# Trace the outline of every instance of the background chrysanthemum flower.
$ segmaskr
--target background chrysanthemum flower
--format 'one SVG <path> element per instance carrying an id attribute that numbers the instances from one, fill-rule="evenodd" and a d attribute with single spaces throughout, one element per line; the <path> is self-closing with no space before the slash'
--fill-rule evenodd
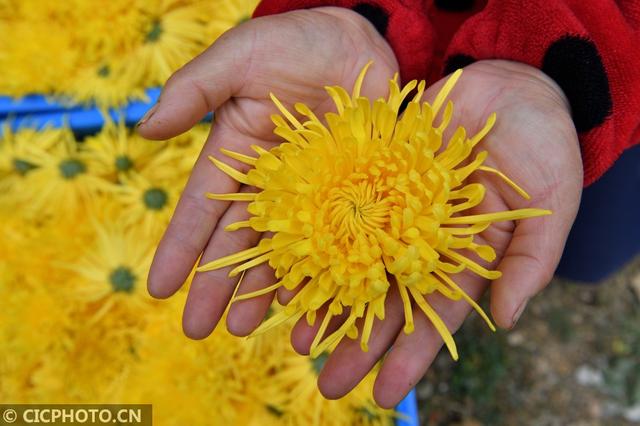
<path id="1" fill-rule="evenodd" d="M 60 2 L 32 1 L 15 2 L 6 0 L 0 7 L 0 66 L 3 70 L 3 78 L 0 82 L 0 93 L 16 96 L 35 93 L 60 95 L 62 101 L 95 103 L 102 107 L 118 106 L 130 99 L 145 99 L 144 89 L 163 84 L 170 74 L 207 47 L 222 33 L 251 15 L 257 0 L 113 0 L 96 7 L 95 1 L 75 0 Z"/>
<path id="2" fill-rule="evenodd" d="M 96 165 L 96 173 L 115 183 L 119 182 L 119 178 L 135 172 L 141 172 L 155 157 L 166 147 L 166 143 L 146 140 L 127 128 L 122 120 L 118 123 L 108 120 L 102 130 L 97 134 L 86 138 L 85 145 L 89 156 Z"/>
<path id="3" fill-rule="evenodd" d="M 153 241 L 141 234 L 138 229 L 127 229 L 120 223 L 101 223 L 94 220 L 95 243 L 88 247 L 85 253 L 72 264 L 67 266 L 77 274 L 71 281 L 72 285 L 71 294 L 91 310 L 91 322 L 97 321 L 113 309 L 124 310 L 126 315 L 139 316 L 143 312 L 155 309 L 157 304 L 146 292 L 146 275 L 151 262 L 154 248 Z"/>
<path id="4" fill-rule="evenodd" d="M 94 103 L 101 107 L 109 107 L 115 105 L 121 105 L 131 98 L 140 99 L 144 99 L 144 94 L 137 84 L 135 80 L 127 79 L 122 72 L 122 63 L 117 61 L 104 61 L 84 66 L 78 69 L 74 77 L 67 82 L 56 87 L 55 92 L 60 95 L 70 95 L 75 102 L 88 103 Z"/>
<path id="5" fill-rule="evenodd" d="M 82 210 L 96 192 L 100 184 L 99 180 L 92 172 L 89 158 L 85 150 L 77 144 L 71 131 L 66 130 L 62 139 L 50 147 L 33 145 L 29 146 L 28 153 L 25 157 L 26 162 L 38 166 L 26 175 L 25 184 L 20 196 L 29 201 L 27 207 L 31 214 L 56 217 Z"/>
<path id="6" fill-rule="evenodd" d="M 0 20 L 0 67 L 3 71 L 3 77 L 0 83 L 0 94 L 18 96 L 35 93 L 53 93 L 57 86 L 57 82 L 74 74 L 79 60 L 80 52 L 74 48 L 74 41 L 72 35 L 61 25 L 54 21 L 23 19 L 19 18 L 15 20 Z"/>
<path id="7" fill-rule="evenodd" d="M 400 89 L 396 77 L 390 81 L 388 98 L 371 101 L 359 93 L 368 66 L 362 70 L 351 95 L 338 86 L 327 88 L 338 112 L 326 114 L 326 127 L 305 104 L 295 104 L 295 110 L 306 119 L 302 123 L 272 96 L 282 115 L 274 115 L 275 133 L 285 142 L 269 151 L 254 145 L 257 158 L 223 150 L 228 157 L 253 166 L 245 175 L 211 156 L 214 165 L 241 183 L 257 187 L 261 192 L 250 194 L 208 194 L 209 199 L 251 201 L 248 207 L 251 219 L 227 226 L 228 231 L 249 227 L 257 231 L 274 233 L 272 238 L 263 238 L 256 247 L 213 261 L 198 269 L 206 271 L 240 263 L 230 273 L 230 277 L 267 261 L 280 281 L 271 286 L 236 299 L 250 298 L 283 287 L 289 290 L 299 290 L 284 310 L 262 324 L 255 333 L 260 333 L 288 319 L 305 316 L 310 325 L 315 323 L 318 309 L 329 306 L 311 346 L 311 356 L 318 356 L 346 336 L 360 339 L 362 350 L 367 350 L 374 319 L 383 320 L 385 298 L 391 286 L 396 286 L 404 305 L 405 333 L 414 332 L 414 306 L 426 315 L 441 335 L 453 358 L 458 359 L 453 338 L 442 320 L 424 297 L 435 291 L 453 300 L 463 299 L 474 307 L 493 330 L 493 325 L 479 306 L 449 277 L 466 269 L 487 279 L 497 279 L 501 273 L 486 268 L 461 251 L 470 252 L 489 263 L 497 257 L 492 247 L 475 243 L 475 236 L 496 221 L 514 220 L 549 214 L 547 210 L 527 209 L 480 214 L 465 213 L 482 202 L 485 189 L 481 184 L 466 183 L 467 176 L 479 171 L 496 173 L 526 198 L 526 193 L 498 171 L 483 165 L 488 152 L 474 150 L 495 123 L 495 113 L 489 116 L 485 125 L 477 134 L 468 136 L 463 127 L 458 127 L 447 141 L 442 138 L 453 115 L 453 104 L 444 102 L 462 72 L 452 74 L 431 105 L 421 101 L 426 83 L 413 81 Z M 323 337 L 331 318 L 348 311 L 347 320 L 328 337 Z M 399 110 L 405 99 L 415 89 L 415 94 L 400 117 Z M 360 328 L 355 324 L 358 319 L 364 320 Z"/>
<path id="8" fill-rule="evenodd" d="M 345 424 L 345 420 L 338 417 L 335 413 L 346 413 L 351 419 L 349 424 L 368 424 L 363 419 L 370 418 L 372 425 L 378 425 L 387 424 L 392 415 L 392 411 L 379 408 L 373 401 L 372 397 L 373 379 L 376 374 L 371 374 L 349 394 L 349 398 L 338 400 L 327 400 L 318 392 L 317 385 L 318 377 L 329 354 L 324 353 L 314 359 L 309 357 L 301 357 L 289 349 L 275 357 L 268 357 L 273 374 L 264 390 L 265 396 L 271 403 L 270 410 L 277 414 L 279 410 L 280 424 L 301 424 L 313 426 L 336 426 Z M 286 328 L 278 332 L 286 334 L 289 330 Z"/>
<path id="9" fill-rule="evenodd" d="M 0 140 L 0 198 L 5 197 L 11 197 L 15 189 L 21 185 L 21 181 L 26 177 L 29 172 L 38 167 L 38 164 L 32 162 L 34 159 L 28 159 L 34 147 L 39 147 L 42 149 L 47 150 L 68 136 L 68 131 L 61 129 L 53 129 L 49 128 L 38 131 L 26 128 L 18 132 L 14 132 L 7 123 L 2 128 L 2 137 Z"/>
<path id="10" fill-rule="evenodd" d="M 29 386 L 31 374 L 39 368 L 46 354 L 57 349 L 65 344 L 69 327 L 73 324 L 69 314 L 69 306 L 60 302 L 62 293 L 57 288 L 46 288 L 39 282 L 29 282 L 16 270 L 0 261 L 0 294 L 3 300 L 0 312 L 0 378 L 0 399 L 21 402 L 31 401 Z"/>
<path id="11" fill-rule="evenodd" d="M 144 15 L 137 39 L 137 45 L 132 48 L 125 60 L 123 73 L 135 81 L 146 81 L 153 85 L 161 84 L 178 68 L 202 51 L 212 41 L 207 39 L 205 31 L 206 16 L 202 1 L 185 2 L 181 0 L 148 0 L 138 6 Z"/>
<path id="12" fill-rule="evenodd" d="M 253 12 L 259 1 L 257 0 L 214 0 L 207 3 L 207 8 L 212 11 L 212 18 L 207 21 L 207 30 L 210 38 L 215 39 L 231 28 L 245 21 L 250 19 Z"/>
<path id="13" fill-rule="evenodd" d="M 137 224 L 144 230 L 146 238 L 156 235 L 166 227 L 174 210 L 178 194 L 175 187 L 168 180 L 160 181 L 152 181 L 141 175 L 132 175 L 121 180 L 126 184 L 115 186 L 113 190 L 120 202 L 123 219 L 127 225 Z"/>

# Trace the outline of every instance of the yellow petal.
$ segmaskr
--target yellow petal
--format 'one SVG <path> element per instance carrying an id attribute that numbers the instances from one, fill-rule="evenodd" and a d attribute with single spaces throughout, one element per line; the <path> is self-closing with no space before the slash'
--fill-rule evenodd
<path id="1" fill-rule="evenodd" d="M 423 295 L 416 290 L 410 287 L 410 291 L 417 304 L 434 326 L 442 338 L 450 353 L 453 359 L 457 361 L 458 359 L 458 354 L 455 342 L 449 330 L 437 313 L 432 308 L 426 301 Z"/>

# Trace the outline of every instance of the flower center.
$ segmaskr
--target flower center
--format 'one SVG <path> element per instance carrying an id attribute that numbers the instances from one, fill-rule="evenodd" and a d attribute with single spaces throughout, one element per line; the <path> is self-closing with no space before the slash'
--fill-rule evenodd
<path id="1" fill-rule="evenodd" d="M 109 76 L 111 72 L 110 67 L 107 65 L 103 65 L 98 69 L 97 74 L 100 77 L 105 78 L 109 77 Z"/>
<path id="2" fill-rule="evenodd" d="M 268 404 L 266 406 L 267 411 L 271 414 L 276 417 L 282 417 L 284 414 L 284 412 L 274 405 Z"/>
<path id="3" fill-rule="evenodd" d="M 144 192 L 143 199 L 144 203 L 147 208 L 151 210 L 161 210 L 167 203 L 168 199 L 168 195 L 166 191 L 162 189 L 158 188 L 152 188 Z"/>
<path id="4" fill-rule="evenodd" d="M 15 158 L 13 162 L 13 164 L 15 171 L 19 174 L 23 176 L 27 174 L 30 171 L 37 167 L 31 163 L 27 161 L 16 158 Z"/>
<path id="5" fill-rule="evenodd" d="M 368 420 L 368 421 L 373 422 L 377 421 L 380 418 L 378 414 L 374 412 L 370 408 L 366 406 L 361 406 L 363 407 L 356 408 L 355 411 Z"/>
<path id="6" fill-rule="evenodd" d="M 123 292 L 130 293 L 133 291 L 136 279 L 135 275 L 131 271 L 128 267 L 120 266 L 114 270 L 110 275 L 109 279 L 114 292 Z"/>
<path id="7" fill-rule="evenodd" d="M 323 367 L 327 360 L 329 355 L 327 352 L 323 352 L 315 358 L 311 360 L 312 365 L 313 369 L 317 376 L 318 375 L 319 375 Z"/>
<path id="8" fill-rule="evenodd" d="M 64 178 L 69 180 L 73 179 L 86 171 L 86 167 L 84 163 L 79 160 L 75 159 L 67 159 L 62 161 L 59 165 L 59 169 L 61 174 Z"/>
<path id="9" fill-rule="evenodd" d="M 115 165 L 117 170 L 123 172 L 125 172 L 129 170 L 133 167 L 133 162 L 128 156 L 124 155 L 119 155 L 115 160 Z"/>
<path id="10" fill-rule="evenodd" d="M 152 43 L 157 41 L 161 36 L 163 32 L 162 23 L 158 20 L 157 20 L 152 23 L 151 28 L 147 34 L 145 40 L 148 43 Z"/>
<path id="11" fill-rule="evenodd" d="M 370 234 L 389 221 L 389 202 L 385 197 L 383 193 L 377 190 L 376 185 L 367 180 L 355 184 L 350 183 L 345 186 L 329 190 L 331 224 L 337 238 L 342 239 L 353 239 L 360 234 Z"/>

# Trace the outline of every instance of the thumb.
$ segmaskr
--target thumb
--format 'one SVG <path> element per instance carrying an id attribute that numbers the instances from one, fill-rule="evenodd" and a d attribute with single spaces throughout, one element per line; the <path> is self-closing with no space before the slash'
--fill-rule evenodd
<path id="1" fill-rule="evenodd" d="M 206 50 L 173 74 L 166 83 L 158 101 L 145 115 L 137 125 L 139 134 L 148 139 L 160 140 L 176 136 L 190 129 L 209 113 L 217 108 L 241 89 L 244 83 L 245 74 L 237 71 L 245 69 L 250 57 L 250 45 L 246 39 L 247 32 L 243 27 L 232 29 L 222 36 Z"/>
<path id="2" fill-rule="evenodd" d="M 504 328 L 511 328 L 515 325 L 530 299 L 549 284 L 562 254 L 567 237 L 577 209 L 570 202 L 567 206 L 553 209 L 553 215 L 528 219 L 518 222 L 515 229 L 510 243 L 498 267 L 503 276 L 491 284 L 491 310 L 493 318 L 498 326 Z"/>

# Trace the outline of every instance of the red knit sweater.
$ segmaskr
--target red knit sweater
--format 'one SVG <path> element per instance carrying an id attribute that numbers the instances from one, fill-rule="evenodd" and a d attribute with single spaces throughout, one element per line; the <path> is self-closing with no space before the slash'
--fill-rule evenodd
<path id="1" fill-rule="evenodd" d="M 574 123 L 580 137 L 585 175 L 585 185 L 592 183 L 610 167 L 623 151 L 640 140 L 640 0 L 359 0 L 262 0 L 253 16 L 274 14 L 297 9 L 324 6 L 338 6 L 350 8 L 367 18 L 388 41 L 398 60 L 403 80 L 424 79 L 432 82 L 454 70 L 481 59 L 506 59 L 522 62 L 541 69 L 558 83 L 570 102 Z"/>

